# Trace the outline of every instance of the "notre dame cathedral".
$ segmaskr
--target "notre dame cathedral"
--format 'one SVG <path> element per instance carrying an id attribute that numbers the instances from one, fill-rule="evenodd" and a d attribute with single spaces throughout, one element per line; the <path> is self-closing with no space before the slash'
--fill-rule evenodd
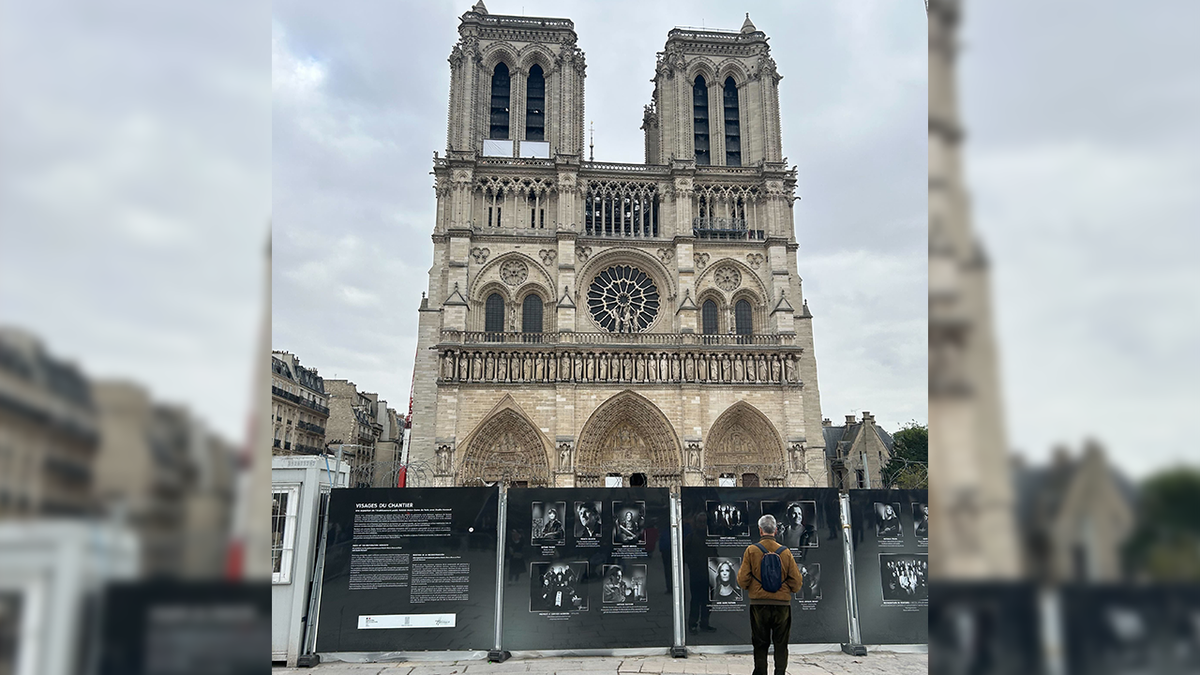
<path id="1" fill-rule="evenodd" d="M 796 176 L 782 156 L 777 71 L 765 35 L 747 18 L 739 31 L 671 29 L 654 66 L 654 94 L 644 113 L 645 164 L 596 163 L 585 156 L 584 91 L 585 61 L 571 20 L 489 14 L 481 0 L 460 19 L 460 38 L 449 56 L 451 75 L 446 154 L 433 160 L 437 205 L 428 295 L 421 306 L 409 461 L 431 467 L 436 485 L 603 486 L 825 486 L 827 474 L 812 327 L 797 265 L 793 209 Z"/>

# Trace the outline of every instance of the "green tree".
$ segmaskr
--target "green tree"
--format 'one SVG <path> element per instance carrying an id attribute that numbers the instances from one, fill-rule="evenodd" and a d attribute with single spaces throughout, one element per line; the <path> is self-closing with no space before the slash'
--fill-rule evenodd
<path id="1" fill-rule="evenodd" d="M 919 424 L 914 420 L 906 424 L 898 431 L 893 434 L 893 450 L 891 458 L 882 471 L 883 484 L 887 487 L 913 489 L 928 489 L 928 426 Z"/>
<path id="2" fill-rule="evenodd" d="M 1145 479 L 1140 487 L 1137 521 L 1132 535 L 1126 546 L 1126 559 L 1135 576 L 1156 581 L 1200 582 L 1200 468 L 1177 467 L 1160 472 Z"/>

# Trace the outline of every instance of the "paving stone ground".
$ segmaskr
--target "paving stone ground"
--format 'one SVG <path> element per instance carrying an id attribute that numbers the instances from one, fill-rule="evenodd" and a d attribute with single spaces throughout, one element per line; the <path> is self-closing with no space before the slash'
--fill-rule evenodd
<path id="1" fill-rule="evenodd" d="M 272 675 L 296 674 L 333 675 L 472 675 L 526 673 L 541 675 L 624 675 L 636 673 L 668 674 L 673 673 L 750 675 L 753 669 L 752 658 L 749 654 L 729 655 L 692 655 L 685 659 L 674 659 L 667 656 L 615 657 L 513 658 L 503 663 L 492 663 L 476 660 L 469 661 L 376 663 L 323 663 L 314 668 L 275 668 Z M 790 655 L 787 673 L 791 675 L 919 675 L 927 673 L 927 654 L 902 654 L 886 652 L 873 652 L 864 657 L 852 657 L 839 652 Z"/>

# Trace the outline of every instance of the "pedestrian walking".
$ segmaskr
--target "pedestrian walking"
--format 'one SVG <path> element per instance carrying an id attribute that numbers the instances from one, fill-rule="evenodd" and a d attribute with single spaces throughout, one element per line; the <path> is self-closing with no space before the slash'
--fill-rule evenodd
<path id="1" fill-rule="evenodd" d="M 758 523 L 762 540 L 746 548 L 738 574 L 738 585 L 748 590 L 754 665 L 753 675 L 767 675 L 767 658 L 770 645 L 775 644 L 774 675 L 785 675 L 787 664 L 787 649 L 791 626 L 791 595 L 802 588 L 802 577 L 795 560 L 787 547 L 776 542 L 777 522 L 773 515 L 761 516 Z"/>

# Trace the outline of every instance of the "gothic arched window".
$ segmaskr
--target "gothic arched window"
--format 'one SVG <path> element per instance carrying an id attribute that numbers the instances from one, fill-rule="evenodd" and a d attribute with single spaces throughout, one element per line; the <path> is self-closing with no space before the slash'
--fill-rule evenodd
<path id="1" fill-rule="evenodd" d="M 525 139 L 531 141 L 545 141 L 545 95 L 546 89 L 543 71 L 540 65 L 533 65 L 530 70 L 527 83 L 526 104 Z"/>
<path id="2" fill-rule="evenodd" d="M 504 332 L 504 316 L 505 310 L 503 297 L 497 293 L 493 293 L 487 298 L 485 308 L 485 332 Z"/>
<path id="3" fill-rule="evenodd" d="M 697 76 L 694 82 L 693 93 L 694 127 L 694 138 L 695 160 L 697 165 L 710 165 L 709 139 L 708 88 L 704 76 Z"/>
<path id="4" fill-rule="evenodd" d="M 732 77 L 728 77 L 725 81 L 723 98 L 725 133 L 726 166 L 741 166 L 740 135 L 740 125 L 737 87 Z"/>
<path id="5" fill-rule="evenodd" d="M 530 294 L 524 300 L 522 306 L 522 332 L 527 333 L 539 333 L 543 332 L 543 302 L 541 298 L 534 294 Z"/>
<path id="6" fill-rule="evenodd" d="M 736 333 L 739 335 L 751 335 L 753 331 L 752 311 L 751 304 L 746 299 L 740 299 L 735 304 L 735 319 Z"/>
<path id="7" fill-rule="evenodd" d="M 705 301 L 702 305 L 702 330 L 704 334 L 716 334 L 718 331 L 718 309 L 716 303 L 711 299 Z"/>
<path id="8" fill-rule="evenodd" d="M 489 139 L 505 140 L 509 138 L 510 71 L 505 63 L 498 63 L 495 67 L 492 78 L 490 112 L 490 126 Z"/>

